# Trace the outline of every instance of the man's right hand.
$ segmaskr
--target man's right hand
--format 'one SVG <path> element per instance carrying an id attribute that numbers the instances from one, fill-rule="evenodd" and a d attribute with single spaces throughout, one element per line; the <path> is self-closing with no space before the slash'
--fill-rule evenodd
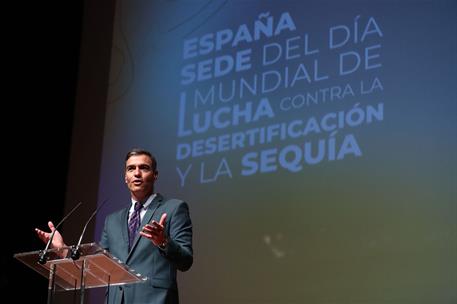
<path id="1" fill-rule="evenodd" d="M 48 223 L 48 227 L 50 228 L 51 232 L 46 232 L 41 230 L 37 228 L 35 228 L 35 230 L 38 236 L 44 243 L 48 242 L 52 233 L 55 229 L 54 225 L 50 220 Z M 50 245 L 51 248 L 62 248 L 66 246 L 63 239 L 62 235 L 57 231 L 56 231 L 53 238 L 52 242 Z"/>

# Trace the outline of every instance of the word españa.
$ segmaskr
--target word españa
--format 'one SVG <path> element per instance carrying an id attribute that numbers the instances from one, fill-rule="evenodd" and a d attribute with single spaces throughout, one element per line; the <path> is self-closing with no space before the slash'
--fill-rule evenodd
<path id="1" fill-rule="evenodd" d="M 270 37 L 280 35 L 284 30 L 295 31 L 296 27 L 289 13 L 287 12 L 282 13 L 277 24 L 272 16 L 268 13 L 258 15 L 260 20 L 265 18 L 265 21 L 259 20 L 255 21 L 253 31 L 245 24 L 240 25 L 236 33 L 230 29 L 226 29 L 213 33 L 206 34 L 199 38 L 192 38 L 184 41 L 183 54 L 183 59 L 188 59 L 218 51 L 225 46 L 236 48 L 239 44 L 248 43 L 259 40 L 263 37 Z M 252 67 L 251 62 L 252 49 L 248 48 L 236 52 L 235 55 L 227 54 L 220 55 L 213 58 L 205 59 L 195 63 L 190 63 L 184 66 L 181 71 L 182 80 L 180 84 L 187 85 L 195 81 L 202 81 L 223 76 L 233 72 L 239 72 L 248 70 Z"/>
<path id="2" fill-rule="evenodd" d="M 183 58 L 186 59 L 192 58 L 201 55 L 206 55 L 212 52 L 216 52 L 227 46 L 234 48 L 238 46 L 241 43 L 250 43 L 259 40 L 263 37 L 270 38 L 270 37 L 279 35 L 286 30 L 293 31 L 297 29 L 289 13 L 287 12 L 282 13 L 276 24 L 274 18 L 269 12 L 259 14 L 259 20 L 254 21 L 253 29 L 249 29 L 248 25 L 244 24 L 240 25 L 236 31 L 230 29 L 226 29 L 213 33 L 209 33 L 204 35 L 199 38 L 195 37 L 184 41 L 183 54 Z"/>

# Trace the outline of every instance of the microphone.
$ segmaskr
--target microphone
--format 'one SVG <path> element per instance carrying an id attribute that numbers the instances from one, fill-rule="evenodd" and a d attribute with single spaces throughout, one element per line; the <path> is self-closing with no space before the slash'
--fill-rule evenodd
<path id="1" fill-rule="evenodd" d="M 95 215 L 101 208 L 109 199 L 105 199 L 96 209 L 92 214 L 87 221 L 85 225 L 78 241 L 77 245 L 73 245 L 71 249 L 71 258 L 74 260 L 78 260 L 81 254 L 80 249 L 81 242 L 85 232 L 88 225 L 91 220 Z"/>
<path id="2" fill-rule="evenodd" d="M 47 256 L 49 247 L 52 242 L 53 238 L 58 227 L 82 204 L 82 202 L 79 202 L 55 227 L 54 232 L 53 230 L 44 250 L 40 251 L 39 258 L 38 262 L 41 264 L 45 264 L 47 260 Z"/>

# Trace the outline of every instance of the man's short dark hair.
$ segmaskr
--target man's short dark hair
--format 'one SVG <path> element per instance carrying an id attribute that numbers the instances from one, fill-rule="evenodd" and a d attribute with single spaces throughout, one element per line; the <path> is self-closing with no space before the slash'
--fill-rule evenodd
<path id="1" fill-rule="evenodd" d="M 151 160 L 152 164 L 152 168 L 155 172 L 157 169 L 157 163 L 156 159 L 149 151 L 139 148 L 134 148 L 128 152 L 125 158 L 125 161 L 127 161 L 130 157 L 140 155 L 147 155 Z"/>

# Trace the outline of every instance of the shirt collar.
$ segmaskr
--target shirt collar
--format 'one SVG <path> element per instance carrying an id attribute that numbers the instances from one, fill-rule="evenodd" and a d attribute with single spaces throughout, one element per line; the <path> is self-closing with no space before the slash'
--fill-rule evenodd
<path id="1" fill-rule="evenodd" d="M 143 209 L 146 210 L 151 203 L 157 195 L 156 193 L 152 193 L 154 194 L 150 195 L 148 199 L 147 199 L 143 205 Z M 131 206 L 130 210 L 134 210 L 135 203 L 138 202 L 132 199 L 131 200 Z"/>

